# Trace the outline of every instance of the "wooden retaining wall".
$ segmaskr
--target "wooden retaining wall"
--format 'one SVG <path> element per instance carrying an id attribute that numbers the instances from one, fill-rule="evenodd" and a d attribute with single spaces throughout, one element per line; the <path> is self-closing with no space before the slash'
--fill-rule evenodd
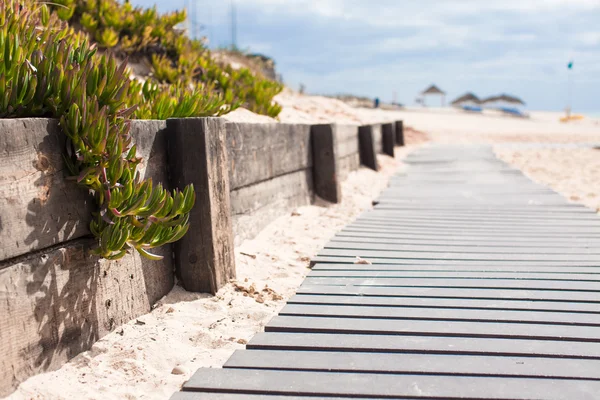
<path id="1" fill-rule="evenodd" d="M 173 269 L 170 245 L 158 250 L 165 260 L 159 262 L 146 260 L 134 253 L 116 261 L 105 261 L 88 255 L 87 251 L 92 244 L 88 227 L 94 200 L 73 182 L 66 180 L 61 156 L 64 142 L 55 120 L 41 119 L 0 119 L 0 355 L 0 396 L 8 394 L 21 381 L 40 372 L 56 369 L 116 327 L 150 311 L 151 305 L 171 290 L 173 283 Z M 165 121 L 133 121 L 132 132 L 139 153 L 145 159 L 140 169 L 143 175 L 167 185 Z"/>
<path id="2" fill-rule="evenodd" d="M 93 198 L 66 177 L 62 157 L 64 139 L 55 119 L 0 119 L 0 355 L 0 396 L 8 394 L 22 381 L 35 374 L 56 369 L 118 326 L 150 311 L 153 304 L 172 289 L 176 273 L 186 290 L 215 292 L 235 275 L 233 244 L 253 236 L 271 221 L 299 206 L 310 204 L 316 195 L 333 202 L 340 202 L 339 182 L 359 166 L 359 154 L 382 152 L 381 124 L 371 128 L 372 150 L 359 148 L 359 126 L 227 123 L 217 118 L 195 118 L 183 120 L 153 121 L 132 121 L 132 132 L 138 153 L 144 160 L 140 168 L 142 175 L 171 188 L 194 183 L 198 200 L 191 216 L 192 228 L 183 240 L 154 251 L 166 257 L 161 261 L 149 261 L 134 253 L 116 261 L 101 260 L 87 253 L 94 243 L 88 228 L 91 213 L 95 207 Z"/>
<path id="3" fill-rule="evenodd" d="M 253 237 L 271 221 L 297 207 L 310 204 L 314 195 L 312 173 L 313 162 L 310 141 L 310 125 L 234 123 L 226 124 L 227 136 L 226 144 L 229 161 L 229 171 L 232 224 L 236 245 L 249 238 Z"/>

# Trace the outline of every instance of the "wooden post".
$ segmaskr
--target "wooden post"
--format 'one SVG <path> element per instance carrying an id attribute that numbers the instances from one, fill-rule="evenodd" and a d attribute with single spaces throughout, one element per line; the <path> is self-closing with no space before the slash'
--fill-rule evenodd
<path id="1" fill-rule="evenodd" d="M 168 139 L 168 160 L 172 187 L 181 189 L 188 184 L 194 183 L 196 195 L 196 203 L 190 214 L 190 228 L 187 234 L 173 245 L 176 273 L 187 291 L 215 293 L 231 279 L 235 277 L 235 262 L 231 221 L 230 191 L 227 154 L 225 142 L 225 125 L 223 120 L 216 118 L 167 119 Z"/>
<path id="2" fill-rule="evenodd" d="M 378 170 L 377 158 L 376 157 L 375 139 L 373 133 L 373 125 L 365 125 L 359 127 L 359 148 L 360 158 L 361 164 L 376 171 Z"/>
<path id="3" fill-rule="evenodd" d="M 337 144 L 337 130 L 335 125 L 331 124 L 324 124 L 320 125 L 311 125 L 311 137 L 313 157 L 313 177 L 315 193 L 324 200 L 334 203 L 341 203 L 341 189 L 338 177 L 338 155 L 336 154 Z"/>
<path id="4" fill-rule="evenodd" d="M 393 123 L 382 124 L 382 150 L 384 154 L 394 157 L 394 151 L 395 139 L 394 128 Z"/>
<path id="5" fill-rule="evenodd" d="M 396 144 L 399 146 L 403 146 L 405 145 L 404 136 L 403 124 L 403 120 L 400 120 L 395 122 Z"/>

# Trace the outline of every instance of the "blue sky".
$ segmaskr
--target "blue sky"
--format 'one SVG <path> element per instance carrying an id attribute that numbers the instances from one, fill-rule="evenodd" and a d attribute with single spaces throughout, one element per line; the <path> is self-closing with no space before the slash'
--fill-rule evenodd
<path id="1" fill-rule="evenodd" d="M 412 105 L 419 91 L 433 82 L 446 91 L 450 100 L 469 90 L 482 97 L 505 92 L 516 95 L 526 100 L 529 109 L 561 110 L 566 106 L 568 71 L 566 66 L 569 60 L 575 61 L 571 76 L 573 83 L 573 107 L 576 112 L 600 111 L 600 0 L 510 0 L 496 1 L 474 0 L 237 0 L 237 47 L 266 54 L 274 58 L 286 84 L 296 89 L 302 82 L 310 93 L 326 94 L 351 93 L 390 101 L 395 91 L 399 102 Z M 230 0 L 197 0 L 194 18 L 201 35 L 207 36 L 214 47 L 231 44 Z M 184 7 L 190 0 L 131 0 L 135 5 L 150 6 L 156 4 L 161 12 Z"/>

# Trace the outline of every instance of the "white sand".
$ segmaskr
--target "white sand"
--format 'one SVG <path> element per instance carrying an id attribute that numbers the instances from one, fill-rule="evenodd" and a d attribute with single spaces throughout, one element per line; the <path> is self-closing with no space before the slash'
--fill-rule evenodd
<path id="1" fill-rule="evenodd" d="M 388 179 L 399 167 L 401 158 L 412 149 L 408 147 L 396 149 L 399 154 L 396 159 L 378 156 L 383 169 L 378 173 L 364 168 L 350 174 L 342 186 L 343 202 L 335 205 L 325 204 L 302 207 L 270 224 L 253 240 L 246 241 L 236 249 L 237 281 L 224 287 L 215 297 L 189 293 L 177 286 L 152 312 L 119 328 L 96 343 L 90 351 L 82 353 L 58 370 L 33 377 L 22 383 L 10 399 L 167 399 L 200 367 L 221 367 L 235 349 L 239 349 L 273 317 L 295 291 L 309 271 L 309 260 L 338 230 L 351 221 L 363 210 L 371 206 L 371 201 L 387 184 Z M 171 374 L 174 367 L 182 369 L 183 375 Z"/>

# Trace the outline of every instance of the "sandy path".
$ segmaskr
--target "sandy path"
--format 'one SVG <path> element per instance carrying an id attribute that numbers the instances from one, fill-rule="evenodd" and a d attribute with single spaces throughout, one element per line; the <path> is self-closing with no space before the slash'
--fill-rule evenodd
<path id="1" fill-rule="evenodd" d="M 362 211 L 371 206 L 371 202 L 386 185 L 390 176 L 402 165 L 400 160 L 413 148 L 397 148 L 396 160 L 380 155 L 381 169 L 379 173 L 363 168 L 350 174 L 342 186 L 343 200 L 340 204 L 319 206 L 315 205 L 303 207 L 273 222 L 253 240 L 246 241 L 236 249 L 237 281 L 226 286 L 214 297 L 189 293 L 177 286 L 170 294 L 161 300 L 153 311 L 123 326 L 96 343 L 91 350 L 80 354 L 57 371 L 38 375 L 22 383 L 8 399 L 167 399 L 200 367 L 221 367 L 234 350 L 239 348 L 267 323 L 295 291 L 309 271 L 308 266 L 310 258 L 342 227 L 351 221 Z M 176 366 L 181 374 L 171 373 Z"/>

